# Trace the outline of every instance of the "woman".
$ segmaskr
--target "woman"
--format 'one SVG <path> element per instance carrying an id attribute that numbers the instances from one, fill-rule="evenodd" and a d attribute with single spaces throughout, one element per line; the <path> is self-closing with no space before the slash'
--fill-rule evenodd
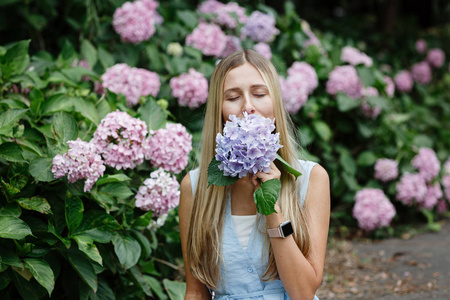
<path id="1" fill-rule="evenodd" d="M 329 179 L 325 169 L 312 162 L 298 160 L 296 156 L 297 151 L 289 117 L 283 107 L 277 71 L 269 61 L 252 49 L 235 52 L 222 60 L 216 67 L 211 80 L 203 133 L 202 153 L 199 169 L 190 172 L 182 181 L 179 211 L 180 230 L 186 274 L 186 299 L 211 299 L 211 294 L 217 299 L 316 299 L 315 294 L 321 282 L 329 224 L 330 204 Z M 277 153 L 303 174 L 297 180 L 275 163 L 271 164 L 270 173 L 260 172 L 253 176 L 249 175 L 226 187 L 213 186 L 207 187 L 207 168 L 215 153 L 215 138 L 231 114 L 242 118 L 244 113 L 261 115 L 274 120 L 283 146 Z M 282 184 L 280 195 L 274 209 L 278 212 L 267 216 L 257 215 L 253 195 L 259 181 L 263 181 L 279 178 Z M 294 233 L 289 235 L 289 223 L 289 219 Z"/>

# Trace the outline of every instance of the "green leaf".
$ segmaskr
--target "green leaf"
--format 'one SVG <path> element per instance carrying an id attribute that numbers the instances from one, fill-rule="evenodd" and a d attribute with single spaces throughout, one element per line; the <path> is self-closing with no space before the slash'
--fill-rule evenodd
<path id="1" fill-rule="evenodd" d="M 25 222 L 20 219 L 16 217 L 10 216 L 2 216 L 0 224 L 0 238 L 4 238 L 20 240 L 27 236 L 32 234 L 29 226 Z"/>
<path id="2" fill-rule="evenodd" d="M 186 284 L 183 282 L 172 281 L 164 278 L 163 283 L 165 288 L 171 300 L 183 300 L 185 296 Z"/>
<path id="3" fill-rule="evenodd" d="M 84 39 L 81 44 L 81 54 L 86 60 L 91 67 L 94 68 L 94 67 L 97 62 L 97 51 L 90 41 L 85 39 Z"/>
<path id="4" fill-rule="evenodd" d="M 138 266 L 133 266 L 130 270 L 130 272 L 134 280 L 146 295 L 150 297 L 154 295 L 152 293 L 150 287 L 150 286 L 148 282 L 143 275 Z"/>
<path id="5" fill-rule="evenodd" d="M 63 112 L 59 112 L 54 115 L 52 125 L 52 131 L 60 144 L 65 144 L 69 141 L 77 139 L 78 135 L 78 126 L 74 118 L 67 114 Z"/>
<path id="6" fill-rule="evenodd" d="M 254 194 L 254 198 L 256 206 L 258 212 L 264 215 L 268 215 L 276 212 L 274 208 L 275 204 L 279 197 L 281 187 L 281 183 L 279 179 L 274 178 L 261 183 L 261 187 L 257 189 Z"/>
<path id="7" fill-rule="evenodd" d="M 50 296 L 54 288 L 55 280 L 53 272 L 49 265 L 44 260 L 28 258 L 29 259 L 24 259 L 25 266 L 30 270 L 34 277 L 38 282 L 40 284 L 45 288 Z"/>
<path id="8" fill-rule="evenodd" d="M 5 79 L 9 79 L 13 75 L 15 75 L 23 73 L 28 65 L 30 60 L 28 55 L 28 51 L 30 40 L 25 40 L 16 43 L 11 47 L 7 51 L 4 56 L 0 58 L 0 64 L 1 76 Z"/>
<path id="9" fill-rule="evenodd" d="M 30 98 L 30 109 L 34 116 L 37 116 L 40 110 L 41 106 L 41 105 L 44 101 L 44 97 L 42 92 L 39 90 L 35 88 L 32 88 L 29 94 Z"/>
<path id="10" fill-rule="evenodd" d="M 193 11 L 185 10 L 182 11 L 178 10 L 176 12 L 177 17 L 186 25 L 191 29 L 193 29 L 197 26 L 198 22 L 198 19 L 196 15 Z"/>
<path id="11" fill-rule="evenodd" d="M 114 65 L 114 59 L 112 55 L 106 50 L 102 47 L 99 47 L 98 50 L 98 57 L 104 69 L 106 69 Z"/>
<path id="12" fill-rule="evenodd" d="M 224 175 L 222 170 L 219 169 L 220 162 L 218 161 L 214 158 L 210 163 L 208 167 L 208 187 L 212 184 L 218 186 L 223 186 L 230 185 L 237 181 L 240 178 L 236 177 L 226 176 Z"/>
<path id="13" fill-rule="evenodd" d="M 49 97 L 42 103 L 41 110 L 40 112 L 42 116 L 50 115 L 50 114 L 61 111 L 72 112 L 74 109 L 74 107 L 70 97 L 68 97 L 64 94 L 56 94 Z"/>
<path id="14" fill-rule="evenodd" d="M 3 159 L 7 161 L 14 162 L 25 162 L 25 161 L 22 155 L 22 150 L 20 146 L 15 143 L 11 142 L 7 142 L 0 145 L 0 159 Z"/>
<path id="15" fill-rule="evenodd" d="M 286 171 L 295 176 L 295 180 L 296 179 L 303 174 L 296 170 L 289 164 L 278 154 L 276 154 L 277 159 L 282 163 Z"/>
<path id="16" fill-rule="evenodd" d="M 309 45 L 305 51 L 306 61 L 311 64 L 314 65 L 321 56 L 320 50 L 319 49 L 317 45 L 313 44 Z"/>
<path id="17" fill-rule="evenodd" d="M 21 214 L 21 210 L 19 206 L 15 203 L 9 203 L 1 208 L 0 211 L 0 217 L 7 216 L 19 217 Z"/>
<path id="18" fill-rule="evenodd" d="M 164 292 L 160 280 L 159 282 L 156 278 L 146 275 L 144 275 L 144 277 L 147 282 L 150 286 L 151 290 L 155 293 L 159 300 L 167 300 L 168 298 Z M 184 299 L 184 298 L 185 297 L 181 298 Z"/>
<path id="19" fill-rule="evenodd" d="M 99 252 L 99 251 L 91 238 L 86 235 L 77 235 L 73 236 L 73 238 L 77 243 L 80 251 L 81 251 L 86 254 L 89 258 L 101 265 L 103 265 L 102 260 L 102 258 Z"/>
<path id="20" fill-rule="evenodd" d="M 12 250 L 5 247 L 4 246 L 0 246 L 0 264 L 4 264 L 17 267 L 18 268 L 23 268 L 23 265 L 17 254 L 12 251 Z"/>
<path id="21" fill-rule="evenodd" d="M 145 121 L 147 125 L 149 130 L 156 130 L 161 128 L 165 126 L 166 121 L 167 117 L 167 113 L 156 103 L 156 101 L 149 97 L 144 105 L 140 106 L 137 112 L 141 120 Z"/>
<path id="22" fill-rule="evenodd" d="M 371 151 L 364 151 L 359 155 L 357 160 L 357 164 L 363 166 L 369 166 L 374 165 L 377 159 L 377 156 Z"/>
<path id="23" fill-rule="evenodd" d="M 51 207 L 47 200 L 46 199 L 39 196 L 34 196 L 30 198 L 21 198 L 17 200 L 16 200 L 22 208 L 29 210 L 32 210 L 37 211 L 43 214 L 52 214 Z"/>
<path id="24" fill-rule="evenodd" d="M 322 138 L 321 139 L 327 142 L 331 139 L 332 133 L 332 132 L 329 126 L 324 122 L 320 120 L 316 120 L 314 121 L 313 122 L 313 126 L 318 135 Z"/>
<path id="25" fill-rule="evenodd" d="M 79 253 L 72 251 L 68 251 L 67 256 L 68 260 L 72 266 L 86 284 L 95 292 L 97 291 L 98 283 L 98 279 L 93 267 L 89 260 Z"/>
<path id="26" fill-rule="evenodd" d="M 137 229 L 142 230 L 143 230 L 148 227 L 151 221 L 152 215 L 153 215 L 151 210 L 150 210 L 143 215 L 137 218 L 132 222 L 132 226 Z"/>
<path id="27" fill-rule="evenodd" d="M 41 158 L 39 157 L 34 159 L 30 162 L 29 171 L 30 173 L 35 179 L 43 182 L 47 182 L 51 181 L 55 179 L 52 172 L 51 171 L 53 165 L 52 162 L 53 158 Z"/>
<path id="28" fill-rule="evenodd" d="M 135 239 L 128 235 L 118 233 L 113 237 L 112 244 L 113 242 L 115 252 L 121 264 L 124 269 L 129 269 L 135 265 L 138 261 L 141 254 L 141 248 L 139 244 Z"/>
<path id="29" fill-rule="evenodd" d="M 66 223 L 68 227 L 69 231 L 69 236 L 71 236 L 75 231 L 81 223 L 83 219 L 83 214 L 84 208 L 83 203 L 77 196 L 69 195 L 66 197 L 65 204 L 65 211 Z"/>
<path id="30" fill-rule="evenodd" d="M 345 172 L 346 172 L 350 175 L 352 175 L 356 174 L 357 167 L 355 162 L 348 152 L 342 152 L 340 156 L 339 161 L 341 165 Z"/>
<path id="31" fill-rule="evenodd" d="M 360 101 L 349 97 L 349 96 L 346 95 L 341 93 L 338 93 L 336 98 L 339 111 L 344 112 L 348 111 L 360 106 Z"/>
<path id="32" fill-rule="evenodd" d="M 361 80 L 361 81 L 365 87 L 369 87 L 374 85 L 375 81 L 375 79 L 371 71 L 371 70 L 366 67 L 364 67 L 360 66 L 362 67 L 357 67 L 357 71 L 358 75 Z"/>
<path id="33" fill-rule="evenodd" d="M 40 293 L 39 288 L 41 288 L 45 293 L 45 290 L 35 281 L 26 280 L 19 271 L 15 269 L 13 273 L 14 284 L 21 297 L 25 300 L 39 300 L 40 298 Z M 29 273 L 29 269 L 24 269 L 28 271 Z M 30 280 L 32 278 L 32 274 L 31 276 Z"/>
<path id="34" fill-rule="evenodd" d="M 104 185 L 99 188 L 100 192 L 108 194 L 111 196 L 116 197 L 119 199 L 126 199 L 133 195 L 135 195 L 134 194 L 127 185 L 121 182 L 112 182 Z"/>
<path id="35" fill-rule="evenodd" d="M 7 287 L 10 283 L 12 281 L 12 277 L 10 272 L 6 272 L 2 271 L 4 272 L 0 272 L 0 291 L 1 291 Z"/>
<path id="36" fill-rule="evenodd" d="M 0 113 L 0 135 L 4 135 L 10 132 L 15 123 L 23 117 L 28 110 L 29 109 L 11 109 Z"/>
<path id="37" fill-rule="evenodd" d="M 114 217 L 108 214 L 103 211 L 92 210 L 88 210 L 84 215 L 83 220 L 76 233 L 77 234 L 83 233 L 84 234 L 92 230 L 96 229 L 102 232 L 114 232 L 122 228 L 121 226 Z M 96 240 L 95 238 L 92 239 Z"/>
<path id="38" fill-rule="evenodd" d="M 148 44 L 145 48 L 150 64 L 151 68 L 150 67 L 151 70 L 160 71 L 164 69 L 164 65 L 162 59 L 161 60 L 161 55 L 156 45 L 152 44 Z"/>
<path id="39" fill-rule="evenodd" d="M 419 147 L 433 148 L 434 142 L 429 136 L 420 134 L 414 137 L 413 144 Z"/>
<path id="40" fill-rule="evenodd" d="M 371 107 L 378 107 L 384 110 L 388 109 L 389 107 L 389 105 L 385 97 L 379 96 L 369 96 L 365 98 Z"/>
<path id="41" fill-rule="evenodd" d="M 131 178 L 124 174 L 114 174 L 112 175 L 107 175 L 102 177 L 97 180 L 96 185 L 99 186 L 107 183 L 116 182 L 120 182 L 127 181 L 131 180 Z"/>
<path id="42" fill-rule="evenodd" d="M 147 259 L 150 257 L 151 251 L 151 246 L 149 241 L 142 233 L 137 230 L 132 230 L 131 232 L 134 238 L 138 241 L 141 246 L 142 251 L 141 256 L 143 259 Z"/>

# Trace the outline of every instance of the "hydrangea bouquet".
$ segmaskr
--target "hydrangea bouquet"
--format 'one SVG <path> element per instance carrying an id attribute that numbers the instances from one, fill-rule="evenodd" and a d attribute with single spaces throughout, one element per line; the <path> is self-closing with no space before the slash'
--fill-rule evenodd
<path id="1" fill-rule="evenodd" d="M 279 133 L 271 133 L 275 130 L 274 120 L 256 115 L 249 115 L 245 113 L 242 119 L 238 118 L 234 115 L 230 115 L 229 119 L 226 123 L 223 130 L 223 135 L 218 133 L 216 137 L 216 153 L 215 157 L 211 162 L 208 169 L 208 186 L 212 184 L 219 186 L 229 185 L 248 174 L 255 174 L 261 171 L 266 173 L 270 171 L 270 165 L 276 158 L 282 163 L 285 170 L 297 177 L 302 174 L 293 168 L 276 153 L 282 146 L 280 143 Z M 276 179 L 272 179 L 261 183 L 261 186 L 254 192 L 254 198 L 258 212 L 262 214 L 267 215 L 275 212 L 274 206 L 279 196 L 281 185 L 280 180 Z"/>

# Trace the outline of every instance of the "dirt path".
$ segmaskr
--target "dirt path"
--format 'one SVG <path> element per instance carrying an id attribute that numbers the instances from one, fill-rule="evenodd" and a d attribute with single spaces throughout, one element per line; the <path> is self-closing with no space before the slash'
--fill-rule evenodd
<path id="1" fill-rule="evenodd" d="M 441 232 L 420 234 L 409 239 L 389 239 L 377 242 L 364 243 L 332 240 L 327 251 L 323 283 L 317 294 L 320 300 L 343 299 L 379 299 L 386 300 L 391 299 L 396 300 L 435 299 L 450 300 L 450 220 L 443 224 Z"/>

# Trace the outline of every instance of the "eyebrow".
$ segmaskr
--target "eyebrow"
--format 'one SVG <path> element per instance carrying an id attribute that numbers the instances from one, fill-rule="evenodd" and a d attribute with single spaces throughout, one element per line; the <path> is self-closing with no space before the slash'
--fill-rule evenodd
<path id="1" fill-rule="evenodd" d="M 267 89 L 267 86 L 263 84 L 257 84 L 256 85 L 252 85 L 251 84 L 250 89 L 260 88 L 264 88 Z M 236 91 L 240 91 L 242 89 L 235 87 L 237 88 L 231 88 L 224 91 L 224 94 L 230 92 Z"/>

